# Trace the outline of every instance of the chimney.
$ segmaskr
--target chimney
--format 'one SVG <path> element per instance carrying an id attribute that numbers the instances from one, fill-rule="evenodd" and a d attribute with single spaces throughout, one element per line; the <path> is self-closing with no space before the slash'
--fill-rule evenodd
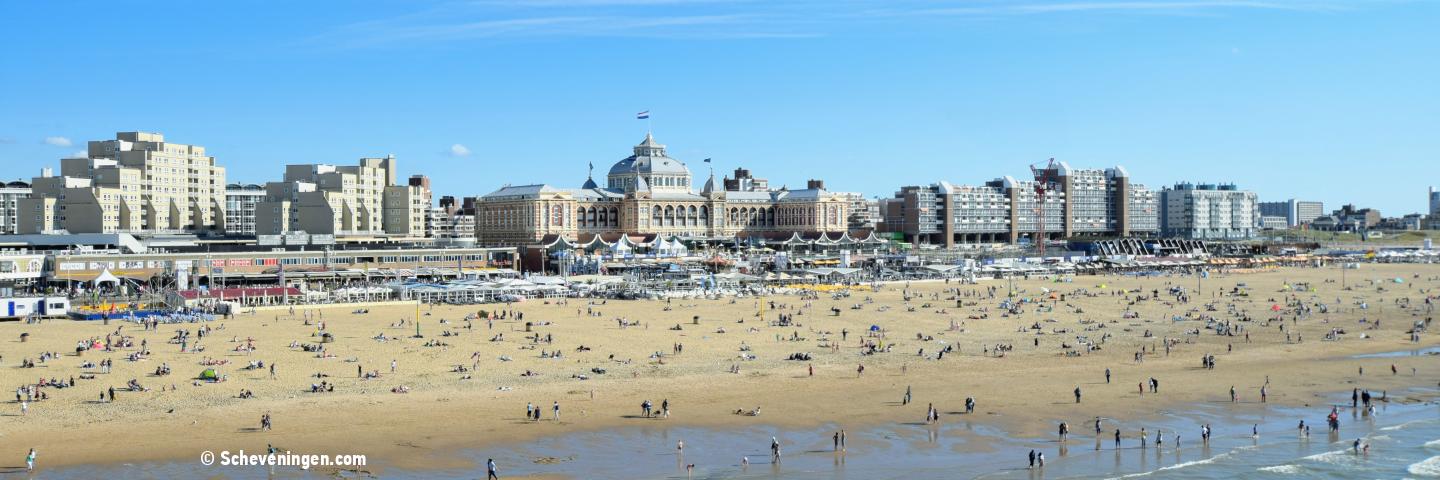
<path id="1" fill-rule="evenodd" d="M 807 189 L 823 190 L 825 189 L 823 180 L 811 179 L 807 181 Z"/>

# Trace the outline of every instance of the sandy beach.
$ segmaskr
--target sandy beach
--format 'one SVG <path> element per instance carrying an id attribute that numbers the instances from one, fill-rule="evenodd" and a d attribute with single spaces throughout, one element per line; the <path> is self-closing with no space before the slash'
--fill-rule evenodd
<path id="1" fill-rule="evenodd" d="M 0 408 L 0 470 L 20 465 L 30 447 L 40 452 L 38 467 L 199 458 L 201 451 L 264 451 L 268 444 L 303 453 L 368 455 L 372 472 L 383 473 L 381 464 L 407 468 L 477 468 L 453 452 L 556 435 L 659 422 L 704 427 L 839 425 L 848 428 L 923 421 L 932 402 L 944 422 L 963 417 L 1027 437 L 1051 437 L 1062 420 L 1083 438 L 1093 416 L 1132 420 L 1175 405 L 1229 401 L 1229 387 L 1236 388 L 1239 408 L 1260 408 L 1260 389 L 1267 383 L 1268 405 L 1328 408 L 1324 396 L 1358 387 L 1376 392 L 1440 382 L 1434 357 L 1350 358 L 1362 354 L 1440 345 L 1431 334 L 1412 344 L 1407 330 L 1428 316 L 1426 298 L 1437 299 L 1440 266 L 1364 264 L 1343 274 L 1337 267 L 1216 274 L 1198 282 L 1195 276 L 1075 276 L 1068 281 L 1015 279 L 1019 309 L 1008 314 L 1001 306 L 1011 282 L 995 279 L 973 284 L 922 282 L 856 287 L 841 299 L 822 291 L 813 299 L 784 295 L 740 299 L 649 301 L 534 300 L 510 305 L 419 306 L 419 338 L 415 338 L 416 306 L 377 307 L 358 315 L 353 307 L 260 312 L 202 324 L 163 325 L 147 332 L 139 324 L 55 320 L 38 324 L 0 323 L 0 384 L 9 389 Z M 42 388 L 50 399 L 29 402 L 26 414 L 12 395 L 20 385 L 73 378 L 74 388 Z M 75 353 L 77 341 L 131 336 L 135 347 Z M 178 330 L 188 330 L 193 351 L 197 327 L 210 327 L 197 353 L 170 342 Z M 208 358 L 229 363 L 213 366 L 226 381 L 194 383 Z M 639 405 L 669 401 L 670 418 L 644 418 Z M 1241 329 L 1227 337 L 1207 328 L 1206 318 Z M 527 402 L 543 409 L 540 422 L 523 419 Z M 506 313 L 505 319 L 464 319 L 482 310 Z M 137 362 L 127 360 L 144 341 L 150 354 Z M 110 373 L 81 365 L 113 359 Z M 43 351 L 60 355 L 23 369 L 22 360 L 38 361 Z M 117 389 L 114 403 L 97 400 L 110 386 Z M 261 416 L 269 413 L 274 429 L 259 431 Z M 964 398 L 975 397 L 975 413 L 964 415 Z M 312 394 L 311 385 L 323 382 L 334 391 Z M 324 354 L 299 348 L 293 344 L 323 345 Z M 335 341 L 320 344 L 320 322 Z M 1206 354 L 1215 355 L 1215 369 L 1201 368 Z M 134 378 L 146 391 L 122 390 Z M 1143 385 L 1152 377 L 1160 383 L 1156 394 Z M 560 421 L 551 419 L 554 401 L 562 407 Z M 1345 331 L 1335 341 L 1324 339 L 1334 328 Z M 914 393 L 909 405 L 901 405 L 907 386 Z M 265 368 L 244 369 L 252 361 L 265 361 Z M 810 360 L 786 360 L 793 354 L 809 354 Z M 173 374 L 153 375 L 165 363 Z M 792 325 L 774 324 L 784 314 Z M 735 414 L 760 409 L 759 416 Z"/>

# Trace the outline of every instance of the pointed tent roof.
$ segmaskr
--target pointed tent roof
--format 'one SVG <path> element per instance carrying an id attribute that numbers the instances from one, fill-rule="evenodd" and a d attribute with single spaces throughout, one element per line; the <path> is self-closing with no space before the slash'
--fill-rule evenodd
<path id="1" fill-rule="evenodd" d="M 567 249 L 572 249 L 576 248 L 576 244 L 570 241 L 564 237 L 559 235 L 550 234 L 543 237 L 538 244 L 534 245 L 534 247 L 546 249 L 551 249 L 557 247 Z"/>

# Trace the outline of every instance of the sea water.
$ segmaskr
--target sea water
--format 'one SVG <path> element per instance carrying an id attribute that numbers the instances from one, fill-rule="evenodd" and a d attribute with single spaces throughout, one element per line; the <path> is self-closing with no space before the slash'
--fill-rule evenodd
<path id="1" fill-rule="evenodd" d="M 672 426 L 666 420 L 638 420 L 635 427 L 566 434 L 524 443 L 455 452 L 472 460 L 477 467 L 451 470 L 404 470 L 373 462 L 366 469 L 384 478 L 484 478 L 484 460 L 494 457 L 504 476 L 553 475 L 581 479 L 909 479 L 939 478 L 1028 479 L 1134 479 L 1335 478 L 1440 478 L 1440 403 L 1380 403 L 1375 416 L 1349 407 L 1349 392 L 1332 396 L 1340 409 L 1341 427 L 1338 433 L 1328 433 L 1324 418 L 1330 407 L 1299 408 L 1203 403 L 1160 413 L 1142 424 L 1121 419 L 1106 419 L 1097 440 L 1092 424 L 1073 425 L 1070 437 L 1064 444 L 1053 438 L 1016 438 L 994 427 L 993 419 L 948 412 L 937 425 L 915 422 L 847 432 L 846 451 L 836 453 L 832 440 L 838 424 L 809 429 L 750 426 L 725 429 Z M 46 478 L 94 478 L 101 476 L 136 478 L 333 478 L 329 471 L 302 471 L 297 468 L 205 467 L 196 462 L 155 463 L 69 467 L 43 471 Z M 1032 449 L 1046 454 L 1045 468 L 1028 469 L 1027 453 Z M 781 458 L 773 462 L 769 450 L 772 437 L 782 443 Z M 1201 441 L 1200 426 L 1209 423 L 1213 430 L 1208 446 Z M 1147 429 L 1147 445 L 1141 448 L 1135 435 L 1142 426 Z M 1370 446 L 1369 453 L 1357 452 L 1351 447 L 1357 438 Z M 1124 435 L 1120 449 L 1114 448 L 1113 433 L 1118 426 Z M 1307 438 L 1296 427 L 1302 418 L 1312 428 Z M 1434 396 L 1435 389 L 1417 389 L 1407 393 Z M 1159 449 L 1154 443 L 1157 432 L 1166 436 Z M 1251 435 L 1252 425 L 1258 425 L 1259 435 Z M 361 475 L 341 472 L 341 478 Z M 1180 434 L 1178 449 L 1173 436 Z"/>

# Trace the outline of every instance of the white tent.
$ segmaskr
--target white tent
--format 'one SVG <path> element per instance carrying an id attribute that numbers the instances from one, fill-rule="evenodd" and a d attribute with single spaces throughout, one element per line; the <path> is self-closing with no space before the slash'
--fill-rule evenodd
<path id="1" fill-rule="evenodd" d="M 112 274 L 107 267 L 99 276 L 98 276 L 92 281 L 93 285 L 98 286 L 105 283 L 113 284 L 118 286 L 120 282 L 119 278 Z"/>

